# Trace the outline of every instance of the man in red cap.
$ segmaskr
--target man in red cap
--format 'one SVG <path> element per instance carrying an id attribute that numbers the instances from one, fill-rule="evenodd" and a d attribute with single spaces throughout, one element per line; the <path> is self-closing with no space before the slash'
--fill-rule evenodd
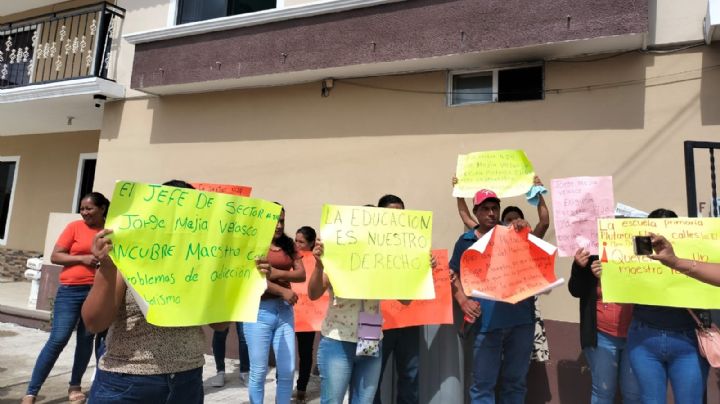
<path id="1" fill-rule="evenodd" d="M 531 297 L 515 304 L 494 301 L 469 297 L 465 295 L 460 280 L 460 263 L 462 254 L 480 238 L 496 226 L 500 218 L 500 200 L 494 191 L 484 189 L 477 192 L 474 198 L 473 214 L 476 216 L 478 225 L 460 236 L 456 243 L 449 266 L 457 275 L 452 283 L 453 295 L 465 315 L 466 327 L 472 327 L 476 333 L 473 346 L 472 379 L 470 394 L 471 404 L 495 404 L 496 384 L 501 383 L 498 393 L 499 401 L 504 404 L 524 404 L 527 389 L 526 380 L 533 346 L 534 332 L 534 298 Z M 530 225 L 524 220 L 512 222 L 517 231 Z"/>

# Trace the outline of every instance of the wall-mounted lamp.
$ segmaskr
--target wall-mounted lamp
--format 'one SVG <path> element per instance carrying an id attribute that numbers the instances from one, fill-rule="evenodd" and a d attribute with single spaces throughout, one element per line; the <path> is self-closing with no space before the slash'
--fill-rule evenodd
<path id="1" fill-rule="evenodd" d="M 322 84 L 321 91 L 321 96 L 324 97 L 328 97 L 331 89 L 334 87 L 334 79 L 330 78 L 326 78 L 328 79 L 323 79 L 321 83 Z"/>

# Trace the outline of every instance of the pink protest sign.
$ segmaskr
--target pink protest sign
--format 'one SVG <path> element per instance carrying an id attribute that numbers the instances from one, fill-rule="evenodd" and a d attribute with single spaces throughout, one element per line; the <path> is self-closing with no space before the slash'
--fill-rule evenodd
<path id="1" fill-rule="evenodd" d="M 598 254 L 597 218 L 614 218 L 614 201 L 612 181 L 612 176 L 602 177 L 576 177 L 557 179 L 551 179 L 551 190 L 555 229 L 559 256 L 573 256 L 577 248 L 584 248 L 592 254 Z"/>

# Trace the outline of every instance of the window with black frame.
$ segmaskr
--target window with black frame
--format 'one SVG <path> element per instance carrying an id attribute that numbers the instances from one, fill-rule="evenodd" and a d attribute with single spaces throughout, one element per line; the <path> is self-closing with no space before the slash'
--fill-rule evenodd
<path id="1" fill-rule="evenodd" d="M 89 193 L 93 191 L 94 179 L 97 160 L 94 158 L 89 158 L 81 160 L 80 176 L 76 198 L 77 199 L 77 203 L 75 207 L 75 212 L 79 213 L 80 210 L 81 198 Z"/>
<path id="2" fill-rule="evenodd" d="M 459 105 L 519 101 L 540 100 L 544 99 L 544 68 L 542 64 L 528 66 L 501 68 L 465 73 L 451 73 L 449 104 L 454 106 Z"/>
<path id="3" fill-rule="evenodd" d="M 13 187 L 15 179 L 15 173 L 17 165 L 17 161 L 0 161 L 0 241 L 6 239 L 7 235 L 7 226 L 9 218 Z"/>
<path id="4" fill-rule="evenodd" d="M 183 24 L 234 15 L 241 14 L 251 13 L 269 9 L 273 9 L 277 7 L 277 0 L 180 0 L 178 8 L 177 20 L 177 24 Z"/>

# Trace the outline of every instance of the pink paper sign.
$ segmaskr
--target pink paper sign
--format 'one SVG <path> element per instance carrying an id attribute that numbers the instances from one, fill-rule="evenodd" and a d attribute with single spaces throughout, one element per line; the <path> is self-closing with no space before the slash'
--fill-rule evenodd
<path id="1" fill-rule="evenodd" d="M 614 218 L 614 201 L 612 181 L 612 176 L 602 177 L 575 177 L 559 179 L 552 179 L 551 183 L 553 212 L 558 251 L 558 255 L 564 257 L 573 256 L 578 248 L 584 248 L 592 254 L 598 254 L 597 218 Z"/>

